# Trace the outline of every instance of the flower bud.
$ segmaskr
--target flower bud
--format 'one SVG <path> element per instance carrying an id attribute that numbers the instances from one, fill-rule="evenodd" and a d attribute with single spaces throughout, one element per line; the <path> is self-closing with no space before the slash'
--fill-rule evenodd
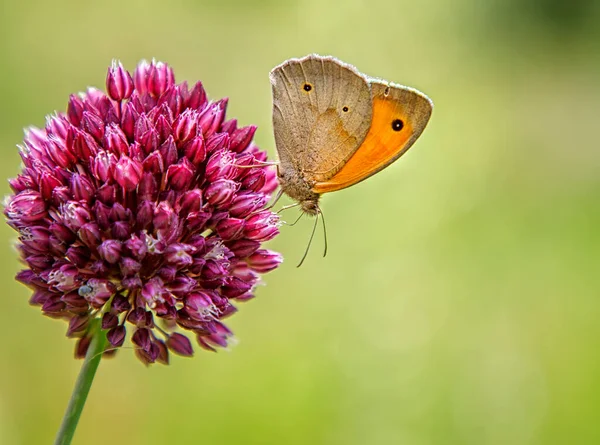
<path id="1" fill-rule="evenodd" d="M 255 271 L 259 273 L 266 273 L 278 267 L 283 261 L 283 257 L 279 253 L 272 251 L 264 249 L 260 249 L 248 257 L 247 262 L 250 267 Z"/>
<path id="2" fill-rule="evenodd" d="M 229 213 L 233 216 L 240 218 L 246 217 L 255 211 L 265 206 L 268 201 L 268 197 L 264 194 L 250 193 L 241 194 L 240 192 L 233 200 L 229 209 Z"/>
<path id="3" fill-rule="evenodd" d="M 202 162 L 206 159 L 207 152 L 207 148 L 204 141 L 203 137 L 200 135 L 185 144 L 184 149 L 184 154 L 196 167 L 200 166 Z"/>
<path id="4" fill-rule="evenodd" d="M 166 343 L 168 348 L 173 352 L 180 355 L 185 356 L 193 356 L 193 349 L 190 340 L 185 336 L 178 333 L 174 333 L 169 336 Z"/>
<path id="5" fill-rule="evenodd" d="M 115 172 L 115 178 L 119 185 L 129 191 L 135 190 L 140 181 L 142 176 L 143 170 L 141 163 L 132 159 L 127 156 L 122 156 L 116 165 Z"/>
<path id="6" fill-rule="evenodd" d="M 122 243 L 117 240 L 110 239 L 103 242 L 98 248 L 98 252 L 100 255 L 100 257 L 110 264 L 115 264 L 119 261 L 121 257 Z"/>
<path id="7" fill-rule="evenodd" d="M 205 197 L 210 204 L 216 206 L 223 206 L 230 202 L 239 188 L 240 188 L 239 184 L 234 181 L 225 179 L 221 179 L 212 183 L 205 191 Z"/>
<path id="8" fill-rule="evenodd" d="M 245 225 L 245 220 L 236 218 L 227 218 L 218 222 L 216 226 L 216 230 L 219 235 L 223 240 L 227 241 L 239 238 L 243 233 Z"/>
<path id="9" fill-rule="evenodd" d="M 5 214 L 9 219 L 13 220 L 19 224 L 28 224 L 45 218 L 47 214 L 46 209 L 46 204 L 40 193 L 33 191 L 24 191 L 10 199 L 5 207 Z"/>
<path id="10" fill-rule="evenodd" d="M 107 334 L 107 338 L 110 343 L 113 347 L 120 347 L 124 342 L 126 334 L 126 329 L 123 325 L 112 328 Z"/>
<path id="11" fill-rule="evenodd" d="M 93 113 L 84 110 L 82 117 L 82 125 L 86 132 L 93 136 L 96 141 L 99 142 L 101 141 L 104 135 L 105 129 L 104 123 L 100 117 Z"/>
<path id="12" fill-rule="evenodd" d="M 196 137 L 198 124 L 198 114 L 193 110 L 187 109 L 176 119 L 173 125 L 173 132 L 176 142 L 181 146 Z"/>
<path id="13" fill-rule="evenodd" d="M 245 234 L 247 238 L 263 242 L 271 239 L 279 233 L 278 228 L 280 224 L 278 215 L 266 210 L 255 214 L 249 217 L 245 229 Z"/>
<path id="14" fill-rule="evenodd" d="M 95 188 L 91 181 L 85 176 L 80 174 L 74 173 L 71 178 L 71 190 L 75 199 L 81 201 L 85 201 L 89 203 L 92 199 L 94 195 Z"/>
<path id="15" fill-rule="evenodd" d="M 245 150 L 248 146 L 252 140 L 256 131 L 257 127 L 253 125 L 241 128 L 234 131 L 231 137 L 230 144 L 230 149 L 235 152 L 239 153 Z"/>
<path id="16" fill-rule="evenodd" d="M 126 135 L 119 125 L 114 124 L 110 124 L 107 128 L 104 137 L 104 146 L 109 152 L 117 157 L 117 158 L 123 155 L 129 155 L 129 146 Z"/>
<path id="17" fill-rule="evenodd" d="M 106 80 L 106 87 L 108 95 L 115 101 L 121 101 L 130 97 L 133 91 L 133 80 L 131 76 L 124 68 L 120 62 L 113 60 L 111 67 L 109 67 Z"/>
<path id="18" fill-rule="evenodd" d="M 148 77 L 148 92 L 156 97 L 161 95 L 173 85 L 175 80 L 173 71 L 166 63 L 153 61 L 149 68 Z"/>
<path id="19" fill-rule="evenodd" d="M 184 158 L 180 163 L 172 165 L 168 168 L 166 178 L 167 178 L 167 182 L 173 190 L 179 191 L 188 189 L 192 182 L 196 173 L 195 168 L 186 158 Z"/>

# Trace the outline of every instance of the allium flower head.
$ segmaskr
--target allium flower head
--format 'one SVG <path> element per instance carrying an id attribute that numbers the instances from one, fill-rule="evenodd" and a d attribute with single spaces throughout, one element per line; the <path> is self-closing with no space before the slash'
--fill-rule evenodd
<path id="1" fill-rule="evenodd" d="M 226 345 L 231 332 L 220 320 L 236 311 L 233 302 L 251 299 L 260 275 L 277 267 L 282 260 L 280 254 L 261 248 L 261 244 L 278 234 L 278 217 L 264 208 L 277 184 L 274 171 L 256 166 L 267 157 L 252 142 L 256 126 L 238 128 L 235 120 L 225 120 L 227 99 L 209 103 L 200 81 L 190 89 L 185 82 L 176 85 L 172 69 L 162 62 L 140 63 L 132 77 L 120 63 L 113 62 L 106 79 L 107 94 L 95 89 L 70 97 L 67 112 L 48 117 L 45 129 L 28 128 L 20 152 L 24 164 L 21 173 L 9 182 L 14 193 L 4 202 L 8 224 L 19 233 L 18 249 L 26 267 L 16 278 L 33 289 L 32 304 L 40 306 L 44 314 L 69 321 L 67 336 L 79 338 L 75 355 L 83 356 L 89 343 L 87 331 L 91 318 L 100 318 L 111 346 L 120 347 L 129 333 L 139 359 L 147 363 L 168 361 L 168 350 L 188 357 L 193 351 L 187 332 L 205 349 Z"/>

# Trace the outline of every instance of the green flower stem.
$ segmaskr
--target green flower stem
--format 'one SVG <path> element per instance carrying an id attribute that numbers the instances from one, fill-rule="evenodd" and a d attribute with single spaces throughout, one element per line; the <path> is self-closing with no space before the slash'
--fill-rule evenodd
<path id="1" fill-rule="evenodd" d="M 93 320 L 90 329 L 92 339 L 79 374 L 60 428 L 57 435 L 54 445 L 70 445 L 82 412 L 90 389 L 104 350 L 107 343 L 106 334 L 101 328 L 100 324 L 100 320 Z"/>

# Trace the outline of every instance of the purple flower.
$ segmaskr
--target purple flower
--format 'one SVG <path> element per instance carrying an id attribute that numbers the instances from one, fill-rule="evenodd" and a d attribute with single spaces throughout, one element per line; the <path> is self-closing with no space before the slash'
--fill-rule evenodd
<path id="1" fill-rule="evenodd" d="M 6 199 L 4 211 L 8 224 L 19 233 L 19 252 L 25 267 L 16 278 L 34 291 L 30 303 L 41 307 L 43 314 L 68 321 L 67 336 L 78 338 L 75 354 L 82 358 L 90 342 L 88 330 L 92 318 L 100 319 L 112 348 L 120 347 L 128 336 L 143 363 L 168 363 L 168 350 L 185 357 L 194 354 L 190 337 L 206 350 L 225 346 L 232 334 L 221 320 L 236 311 L 234 302 L 251 299 L 261 274 L 278 267 L 283 257 L 260 246 L 278 234 L 278 215 L 264 209 L 278 183 L 274 171 L 265 167 L 240 168 L 266 160 L 266 154 L 251 143 L 256 126 L 237 128 L 237 120 L 225 120 L 227 100 L 209 102 L 200 81 L 190 89 L 185 82 L 176 85 L 172 68 L 161 62 L 142 62 L 132 76 L 117 60 L 107 69 L 106 94 L 94 88 L 70 98 L 66 113 L 49 116 L 45 129 L 28 128 L 20 152 L 24 166 L 20 174 L 9 182 L 14 193 Z"/>

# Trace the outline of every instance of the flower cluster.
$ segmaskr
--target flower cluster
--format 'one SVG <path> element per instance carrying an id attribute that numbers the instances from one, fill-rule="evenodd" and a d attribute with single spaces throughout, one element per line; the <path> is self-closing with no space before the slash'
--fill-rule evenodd
<path id="1" fill-rule="evenodd" d="M 168 362 L 168 350 L 187 357 L 193 353 L 191 341 L 176 328 L 193 332 L 199 345 L 211 350 L 216 346 L 226 346 L 231 332 L 220 320 L 236 311 L 231 302 L 251 299 L 260 275 L 277 267 L 282 260 L 280 254 L 261 248 L 261 244 L 278 234 L 279 218 L 265 207 L 278 183 L 274 171 L 264 166 L 267 154 L 252 143 L 256 126 L 238 128 L 236 120 L 225 120 L 226 99 L 210 103 L 200 81 L 190 89 L 185 82 L 176 85 L 172 69 L 162 62 L 140 63 L 132 77 L 120 63 L 113 62 L 106 79 L 107 94 L 95 89 L 70 97 L 67 112 L 49 117 L 45 129 L 28 129 L 20 150 L 24 166 L 21 173 L 9 182 L 14 194 L 6 199 L 4 211 L 9 225 L 19 232 L 18 250 L 26 267 L 16 278 L 33 289 L 32 304 L 40 306 L 44 314 L 69 321 L 67 336 L 79 338 L 75 356 L 83 357 L 90 341 L 88 330 L 91 318 L 100 318 L 113 350 L 123 344 L 128 329 L 137 355 L 144 363 Z"/>

